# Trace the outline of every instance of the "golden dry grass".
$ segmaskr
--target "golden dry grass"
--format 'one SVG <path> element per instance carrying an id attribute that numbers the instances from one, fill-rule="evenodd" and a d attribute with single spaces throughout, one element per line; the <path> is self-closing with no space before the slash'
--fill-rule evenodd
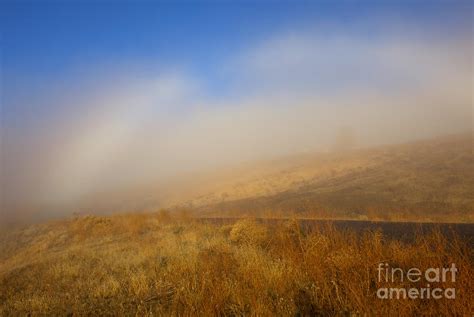
<path id="1" fill-rule="evenodd" d="M 470 133 L 403 144 L 376 147 L 339 153 L 327 153 L 311 154 L 283 159 L 279 162 L 266 162 L 257 167 L 239 170 L 237 175 L 228 176 L 227 182 L 212 181 L 215 189 L 185 203 L 210 217 L 229 216 L 239 217 L 246 216 L 262 217 L 269 216 L 328 219 L 342 219 L 394 221 L 453 222 L 474 223 L 474 176 L 473 135 Z M 203 188 L 202 182 L 197 186 Z"/>
<path id="2" fill-rule="evenodd" d="M 405 243 L 385 237 L 379 232 L 368 232 L 361 234 L 349 231 L 340 231 L 331 226 L 316 228 L 311 232 L 304 232 L 296 220 L 268 227 L 248 218 L 231 225 L 218 225 L 199 223 L 184 215 L 173 219 L 165 210 L 157 214 L 126 215 L 109 217 L 88 217 L 34 226 L 3 235 L 0 253 L 0 315 L 136 315 L 140 316 L 153 315 L 226 315 L 233 316 L 256 315 L 262 316 L 289 315 L 309 316 L 316 315 L 455 315 L 471 315 L 473 311 L 473 258 L 471 249 L 459 239 L 448 239 L 438 231 L 418 237 L 415 241 Z M 376 268 L 381 260 L 405 269 L 413 267 L 424 269 L 431 267 L 444 267 L 454 262 L 460 271 L 455 282 L 457 299 L 421 300 L 383 300 L 376 298 L 375 291 L 382 285 L 378 282 Z"/>

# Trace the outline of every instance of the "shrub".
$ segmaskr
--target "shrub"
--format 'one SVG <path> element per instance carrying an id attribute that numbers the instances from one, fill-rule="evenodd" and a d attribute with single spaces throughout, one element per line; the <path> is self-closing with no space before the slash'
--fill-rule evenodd
<path id="1" fill-rule="evenodd" d="M 252 219 L 244 219 L 240 220 L 234 224 L 230 233 L 230 241 L 240 244 L 259 245 L 263 243 L 267 238 L 267 231 L 266 227 L 258 223 Z"/>

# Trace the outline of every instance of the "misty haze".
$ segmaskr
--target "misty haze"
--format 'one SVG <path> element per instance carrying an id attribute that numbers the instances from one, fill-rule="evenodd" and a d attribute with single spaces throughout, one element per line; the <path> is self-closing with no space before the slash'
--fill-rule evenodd
<path id="1" fill-rule="evenodd" d="M 474 208 L 473 59 L 472 6 L 470 2 L 371 3 L 325 2 L 144 3 L 13 1 L 0 3 L 0 176 L 0 315 L 13 315 L 269 315 L 470 315 L 474 310 L 473 282 Z M 458 268 L 457 281 L 431 284 L 377 279 L 381 271 L 396 268 Z M 418 298 L 380 298 L 381 290 L 393 288 L 416 289 Z M 419 298 L 424 294 L 456 294 L 455 298 Z"/>

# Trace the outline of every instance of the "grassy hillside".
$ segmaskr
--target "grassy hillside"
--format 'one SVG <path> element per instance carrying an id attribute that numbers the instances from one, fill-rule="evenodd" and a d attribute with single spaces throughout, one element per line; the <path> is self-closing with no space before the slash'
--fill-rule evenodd
<path id="1" fill-rule="evenodd" d="M 189 200 L 186 205 L 197 209 L 202 214 L 213 216 L 240 216 L 244 215 L 261 216 L 282 216 L 295 215 L 303 217 L 430 221 L 451 221 L 474 222 L 474 170 L 473 137 L 469 134 L 406 144 L 343 152 L 301 156 L 274 162 L 266 162 L 262 169 L 255 167 L 240 170 L 235 175 L 215 184 L 213 189 L 206 194 Z"/>
<path id="2" fill-rule="evenodd" d="M 247 217 L 232 224 L 203 223 L 189 217 L 189 213 L 173 213 L 163 210 L 158 213 L 118 215 L 107 217 L 87 216 L 36 225 L 0 233 L 0 315 L 111 315 L 115 316 L 146 315 L 255 315 L 268 316 L 281 315 L 304 316 L 344 314 L 393 315 L 469 315 L 473 310 L 473 247 L 458 237 L 444 236 L 441 231 L 419 234 L 415 239 L 407 241 L 383 235 L 380 231 L 357 232 L 329 226 L 315 228 L 311 231 L 302 230 L 296 219 L 264 225 Z M 471 136 L 457 136 L 449 138 L 346 152 L 302 156 L 243 167 L 223 174 L 200 187 L 209 194 L 201 194 L 176 207 L 183 211 L 191 209 L 199 215 L 222 216 L 248 215 L 273 217 L 282 216 L 390 220 L 473 221 L 474 181 L 473 140 Z M 454 262 L 460 272 L 455 284 L 445 283 L 436 286 L 456 288 L 456 300 L 381 300 L 375 296 L 380 287 L 414 287 L 406 281 L 396 281 L 388 284 L 377 280 L 377 264 L 382 261 L 404 269 L 415 267 L 422 269 L 444 267 Z"/>
<path id="3" fill-rule="evenodd" d="M 316 228 L 311 232 L 302 231 L 297 221 L 288 221 L 275 226 L 265 226 L 247 218 L 232 225 L 218 225 L 198 223 L 189 219 L 173 219 L 164 212 L 159 214 L 94 217 L 90 216 L 33 226 L 2 235 L 0 241 L 0 316 L 33 315 L 170 316 L 213 315 L 304 316 L 345 314 L 390 316 L 449 315 L 469 315 L 473 310 L 473 251 L 459 239 L 447 239 L 438 231 L 420 236 L 411 242 L 403 242 L 387 237 L 376 231 L 359 234 L 349 231 L 339 231 L 331 226 Z M 399 299 L 381 300 L 375 296 L 379 287 L 426 287 L 423 283 L 414 284 L 399 280 L 388 284 L 377 279 L 377 264 L 382 261 L 394 267 L 426 269 L 432 267 L 443 267 L 454 262 L 459 270 L 456 282 L 432 283 L 432 287 L 456 287 L 456 299 L 422 300 Z"/>

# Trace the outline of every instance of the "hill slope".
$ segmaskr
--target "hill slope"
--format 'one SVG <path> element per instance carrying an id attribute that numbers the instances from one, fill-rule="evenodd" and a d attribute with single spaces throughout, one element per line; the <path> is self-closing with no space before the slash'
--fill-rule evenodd
<path id="1" fill-rule="evenodd" d="M 254 166 L 242 168 L 213 184 L 213 188 L 202 184 L 202 188 L 206 188 L 208 193 L 195 197 L 180 205 L 195 208 L 201 215 L 212 216 L 240 216 L 244 215 L 263 216 L 282 216 L 295 215 L 305 217 L 322 217 L 395 220 L 474 221 L 474 163 L 472 135 L 459 135 L 440 139 L 337 153 L 326 153 L 300 156 L 278 161 L 266 162 L 260 166 Z"/>

